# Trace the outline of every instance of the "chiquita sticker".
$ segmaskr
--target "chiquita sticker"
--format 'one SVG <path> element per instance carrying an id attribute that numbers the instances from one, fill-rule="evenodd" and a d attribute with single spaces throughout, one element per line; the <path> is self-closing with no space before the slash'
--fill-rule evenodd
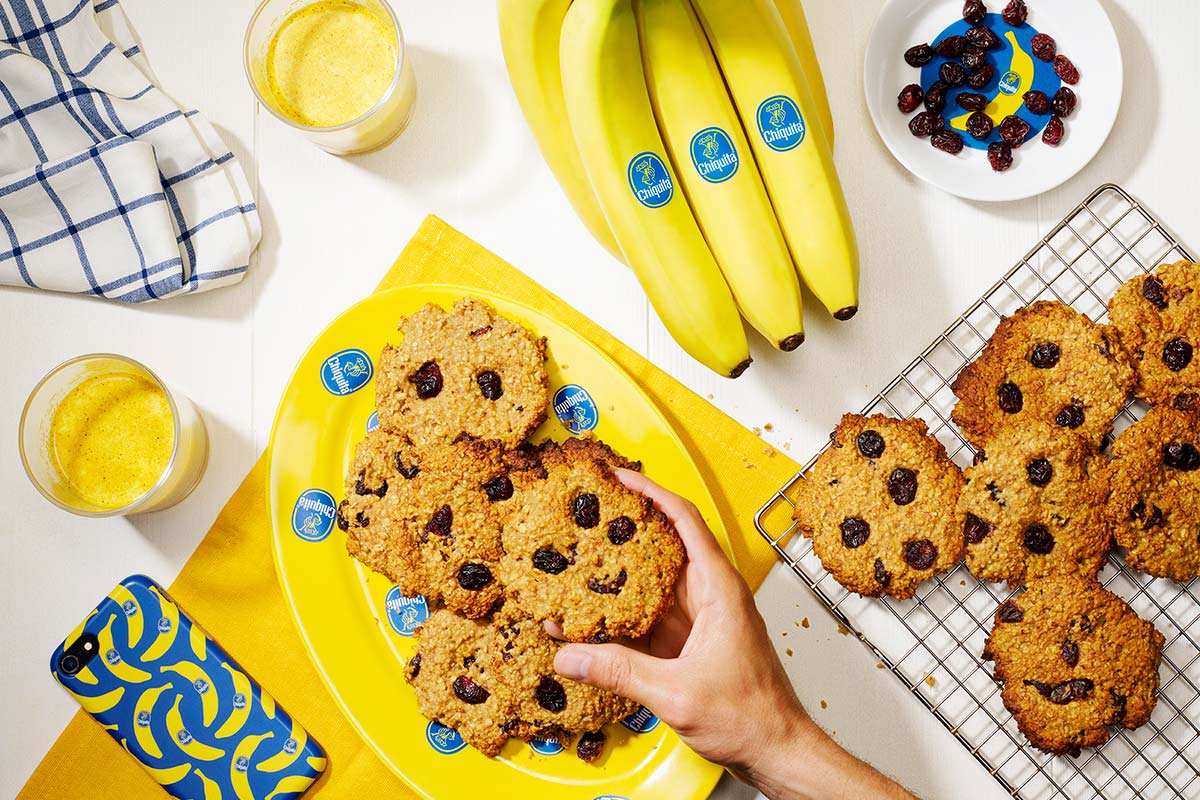
<path id="1" fill-rule="evenodd" d="M 674 185 L 672 177 L 662 158 L 653 152 L 642 152 L 630 160 L 628 168 L 628 179 L 631 190 L 636 198 L 643 206 L 653 209 L 663 207 L 671 201 L 674 191 Z"/>
<path id="2" fill-rule="evenodd" d="M 732 178 L 740 166 L 739 155 L 729 134 L 721 128 L 714 126 L 700 130 L 692 139 L 690 149 L 693 165 L 699 175 L 707 181 L 713 183 L 721 183 Z"/>
<path id="3" fill-rule="evenodd" d="M 782 152 L 793 149 L 802 143 L 806 135 L 805 122 L 797 104 L 791 97 L 779 95 L 764 100 L 759 107 L 757 117 L 759 131 L 763 141 L 771 149 Z"/>

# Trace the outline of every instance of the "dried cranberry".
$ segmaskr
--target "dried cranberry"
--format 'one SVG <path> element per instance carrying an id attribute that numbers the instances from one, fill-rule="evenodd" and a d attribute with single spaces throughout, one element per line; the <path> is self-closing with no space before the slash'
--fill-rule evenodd
<path id="1" fill-rule="evenodd" d="M 628 579 L 626 571 L 623 567 L 617 576 L 607 581 L 602 581 L 596 578 L 592 578 L 588 580 L 587 585 L 588 589 L 599 594 L 609 594 L 618 595 Z"/>
<path id="2" fill-rule="evenodd" d="M 966 76 L 966 71 L 961 64 L 951 61 L 947 61 L 940 66 L 939 71 L 939 76 L 949 87 L 956 88 L 964 84 Z"/>
<path id="3" fill-rule="evenodd" d="M 861 519 L 855 518 L 847 518 L 841 523 L 840 527 L 842 534 L 842 539 L 844 546 L 850 549 L 855 549 L 861 546 L 868 540 L 870 533 L 870 527 L 868 523 Z"/>
<path id="4" fill-rule="evenodd" d="M 988 160 L 994 172 L 1003 172 L 1009 169 L 1013 163 L 1012 149 L 1006 142 L 992 142 L 988 148 Z"/>
<path id="5" fill-rule="evenodd" d="M 576 750 L 577 757 L 585 762 L 593 762 L 599 758 L 602 753 L 608 736 L 601 731 L 596 731 L 592 732 L 586 732 L 581 735 L 577 743 Z"/>
<path id="6" fill-rule="evenodd" d="M 974 89 L 979 90 L 983 89 L 993 80 L 995 73 L 995 68 L 990 64 L 985 63 L 971 70 L 966 79 L 966 85 Z"/>
<path id="7" fill-rule="evenodd" d="M 937 546 L 927 539 L 905 542 L 902 556 L 908 565 L 917 570 L 924 570 L 932 568 L 937 558 L 938 552 Z"/>
<path id="8" fill-rule="evenodd" d="M 1164 347 L 1162 358 L 1165 366 L 1173 372 L 1180 372 L 1190 364 L 1193 357 L 1193 346 L 1182 338 L 1176 338 L 1167 342 Z"/>
<path id="9" fill-rule="evenodd" d="M 1027 527 L 1023 534 L 1024 545 L 1031 552 L 1041 555 L 1049 554 L 1054 549 L 1055 541 L 1053 536 L 1045 525 L 1035 523 Z"/>
<path id="10" fill-rule="evenodd" d="M 636 532 L 636 525 L 632 519 L 627 516 L 620 516 L 610 522 L 608 526 L 608 537 L 611 543 L 618 545 L 626 543 L 633 537 Z"/>
<path id="11" fill-rule="evenodd" d="M 1049 62 L 1053 61 L 1057 53 L 1057 48 L 1056 41 L 1050 36 L 1044 33 L 1040 33 L 1031 38 L 1031 51 L 1033 55 L 1044 62 Z"/>
<path id="12" fill-rule="evenodd" d="M 1080 74 L 1077 68 L 1067 56 L 1060 54 L 1054 57 L 1053 66 L 1055 72 L 1062 81 L 1071 85 L 1075 85 L 1079 82 Z"/>
<path id="13" fill-rule="evenodd" d="M 886 569 L 882 559 L 876 558 L 874 562 L 874 576 L 877 583 L 885 588 L 890 584 L 892 576 L 890 572 Z"/>
<path id="14" fill-rule="evenodd" d="M 972 513 L 968 513 L 964 523 L 964 539 L 967 544 L 978 544 L 991 534 L 994 529 L 992 525 Z"/>
<path id="15" fill-rule="evenodd" d="M 917 473 L 907 468 L 896 468 L 889 477 L 887 485 L 889 494 L 895 503 L 900 506 L 911 504 L 915 499 L 918 488 Z"/>
<path id="16" fill-rule="evenodd" d="M 884 452 L 886 445 L 882 436 L 876 430 L 865 430 L 857 437 L 856 442 L 857 448 L 863 456 L 873 459 L 879 458 Z"/>
<path id="17" fill-rule="evenodd" d="M 495 371 L 489 370 L 477 374 L 476 381 L 484 398 L 493 401 L 498 400 L 503 394 L 503 390 L 501 378 Z"/>
<path id="18" fill-rule="evenodd" d="M 982 111 L 975 111 L 968 118 L 965 126 L 968 134 L 978 141 L 984 141 L 990 136 L 994 128 L 994 124 L 990 116 Z"/>
<path id="19" fill-rule="evenodd" d="M 944 129 L 934 133 L 931 139 L 931 143 L 934 148 L 952 155 L 960 154 L 964 147 L 964 143 L 961 135 L 956 132 Z"/>
<path id="20" fill-rule="evenodd" d="M 1001 138 L 1016 150 L 1022 146 L 1032 129 L 1028 122 L 1016 115 L 1009 115 L 1000 123 L 999 130 Z"/>
<path id="21" fill-rule="evenodd" d="M 983 111 L 988 106 L 988 100 L 984 95 L 970 92 L 962 92 L 956 96 L 956 103 L 965 110 L 979 112 Z"/>
<path id="22" fill-rule="evenodd" d="M 367 486 L 365 482 L 365 473 L 360 473 L 355 483 L 354 490 L 356 495 L 363 496 L 374 494 L 374 490 Z"/>
<path id="23" fill-rule="evenodd" d="M 1039 487 L 1045 487 L 1052 480 L 1054 471 L 1051 462 L 1044 458 L 1039 458 L 1030 462 L 1027 466 L 1027 477 L 1030 483 Z"/>
<path id="24" fill-rule="evenodd" d="M 1009 414 L 1015 414 L 1020 412 L 1023 407 L 1023 395 L 1020 389 L 1013 383 L 1009 382 L 1000 386 L 997 393 L 999 406 L 1002 411 Z"/>
<path id="25" fill-rule="evenodd" d="M 1025 93 L 1023 97 L 1024 105 L 1030 112 L 1040 115 L 1046 114 L 1050 110 L 1051 104 L 1050 98 L 1043 92 L 1038 90 L 1032 90 Z"/>
<path id="26" fill-rule="evenodd" d="M 369 527 L 370 523 L 370 519 L 368 518 L 364 512 L 358 512 L 355 516 L 355 521 L 359 527 Z"/>
<path id="27" fill-rule="evenodd" d="M 947 86 L 944 81 L 938 80 L 933 83 L 929 88 L 925 90 L 924 99 L 924 104 L 927 110 L 939 113 L 944 110 L 946 103 Z"/>
<path id="28" fill-rule="evenodd" d="M 464 589 L 471 591 L 478 591 L 490 583 L 493 577 L 489 568 L 483 564 L 473 563 L 465 563 L 459 570 L 457 574 L 457 583 Z"/>
<path id="29" fill-rule="evenodd" d="M 923 100 L 924 94 L 919 84 L 910 84 L 900 91 L 897 101 L 897 106 L 901 112 L 907 114 L 916 110 Z"/>
<path id="30" fill-rule="evenodd" d="M 1024 0 L 1011 0 L 1002 12 L 1001 16 L 1006 23 L 1013 27 L 1018 27 L 1024 24 L 1028 15 L 1028 10 Z"/>
<path id="31" fill-rule="evenodd" d="M 510 499 L 514 493 L 514 487 L 510 478 L 502 475 L 495 478 L 489 481 L 483 485 L 483 489 L 490 502 L 498 502 Z"/>
<path id="32" fill-rule="evenodd" d="M 945 124 L 944 118 L 940 114 L 930 111 L 926 111 L 918 114 L 913 117 L 909 124 L 909 128 L 913 135 L 919 137 L 926 137 L 930 136 L 935 132 L 944 128 Z"/>
<path id="33" fill-rule="evenodd" d="M 1041 694 L 1052 703 L 1060 705 L 1066 704 L 1075 700 L 1084 699 L 1089 695 L 1094 688 L 1094 682 L 1089 679 L 1072 679 L 1053 686 L 1038 681 L 1030 680 L 1023 681 L 1024 685 L 1033 687 Z"/>
<path id="34" fill-rule="evenodd" d="M 433 513 L 424 528 L 425 533 L 429 535 L 436 535 L 444 538 L 450 536 L 453 519 L 453 514 L 449 505 L 444 505 Z"/>
<path id="35" fill-rule="evenodd" d="M 1077 103 L 1077 98 L 1073 90 L 1066 86 L 1062 86 L 1056 93 L 1051 103 L 1054 113 L 1065 119 L 1073 113 Z"/>
<path id="36" fill-rule="evenodd" d="M 1065 133 L 1065 127 L 1062 119 L 1058 116 L 1054 114 L 1048 122 L 1042 134 L 1042 141 L 1049 146 L 1059 146 Z"/>
<path id="37" fill-rule="evenodd" d="M 968 41 L 962 36 L 957 36 L 948 37 L 935 45 L 935 49 L 938 56 L 945 58 L 958 58 L 962 53 Z"/>
<path id="38" fill-rule="evenodd" d="M 1163 448 L 1163 463 L 1168 467 L 1182 471 L 1189 472 L 1197 470 L 1200 466 L 1200 452 L 1193 444 L 1174 442 Z"/>
<path id="39" fill-rule="evenodd" d="M 564 687 L 554 678 L 544 675 L 540 680 L 535 692 L 539 705 L 546 710 L 555 713 L 565 710 L 567 700 Z"/>
<path id="40" fill-rule="evenodd" d="M 470 332 L 470 337 L 477 337 L 486 334 L 492 330 L 492 325 L 488 325 L 477 329 Z"/>
<path id="41" fill-rule="evenodd" d="M 966 31 L 964 37 L 968 43 L 986 51 L 998 48 L 1000 45 L 1000 41 L 993 31 L 985 25 L 978 25 Z"/>
<path id="42" fill-rule="evenodd" d="M 1177 395 L 1172 405 L 1178 410 L 1189 412 L 1196 411 L 1200 411 L 1200 394 L 1188 392 Z"/>
<path id="43" fill-rule="evenodd" d="M 439 395 L 443 387 L 443 378 L 439 365 L 434 361 L 427 361 L 414 373 L 407 380 L 415 386 L 417 395 L 420 399 L 430 399 Z"/>
<path id="44" fill-rule="evenodd" d="M 408 679 L 411 681 L 416 679 L 420 672 L 422 660 L 422 657 L 420 653 L 416 653 L 408 660 L 406 667 L 408 675 Z"/>
<path id="45" fill-rule="evenodd" d="M 1155 276 L 1151 275 L 1146 277 L 1142 285 L 1141 295 L 1154 306 L 1160 310 L 1165 310 L 1169 304 L 1166 299 L 1165 288 L 1161 281 Z"/>
<path id="46" fill-rule="evenodd" d="M 973 25 L 977 25 L 983 21 L 987 14 L 987 10 L 985 4 L 979 0 L 966 0 L 963 7 L 962 16 L 964 20 Z"/>
<path id="47" fill-rule="evenodd" d="M 1068 639 L 1062 643 L 1060 651 L 1061 658 L 1066 665 L 1073 668 L 1078 664 L 1080 652 L 1078 644 Z"/>
<path id="48" fill-rule="evenodd" d="M 1071 429 L 1076 429 L 1082 426 L 1085 421 L 1085 415 L 1083 410 L 1079 405 L 1072 404 L 1064 407 L 1056 416 L 1055 419 L 1056 424 L 1060 427 Z"/>
<path id="49" fill-rule="evenodd" d="M 343 499 L 339 504 L 336 510 L 335 519 L 338 528 L 344 531 L 348 531 L 349 527 L 349 523 L 345 513 L 349 503 L 348 499 Z"/>
<path id="50" fill-rule="evenodd" d="M 903 58 L 910 67 L 919 68 L 929 63 L 933 58 L 934 52 L 929 44 L 920 44 L 909 48 L 905 53 Z"/>
<path id="51" fill-rule="evenodd" d="M 576 523 L 580 528 L 588 529 L 596 527 L 599 523 L 600 515 L 599 500 L 595 494 L 587 493 L 581 493 L 574 498 L 573 505 L 573 515 Z"/>
<path id="52" fill-rule="evenodd" d="M 532 563 L 534 568 L 542 572 L 550 574 L 559 574 L 566 570 L 569 564 L 568 559 L 561 554 L 551 549 L 547 549 L 543 548 L 536 551 L 532 558 Z"/>
<path id="53" fill-rule="evenodd" d="M 464 676 L 458 676 L 453 683 L 453 690 L 456 696 L 464 702 L 473 705 L 483 704 L 490 697 L 490 692 L 473 681 L 470 677 Z"/>
<path id="54" fill-rule="evenodd" d="M 1018 623 L 1023 621 L 1024 617 L 1022 609 L 1011 600 L 1007 600 L 998 607 L 996 615 L 998 621 L 1006 623 Z"/>
<path id="55" fill-rule="evenodd" d="M 987 56 L 985 52 L 974 46 L 970 46 L 965 48 L 960 60 L 963 65 L 968 71 L 972 71 L 982 66 L 986 63 Z"/>
<path id="56" fill-rule="evenodd" d="M 1030 360 L 1033 367 L 1040 369 L 1050 369 L 1056 366 L 1059 362 L 1061 354 L 1060 348 L 1057 344 L 1050 342 L 1045 342 L 1037 345 L 1031 353 Z"/>
<path id="57" fill-rule="evenodd" d="M 415 462 L 411 465 L 404 465 L 401 452 L 394 453 L 393 459 L 396 469 L 406 480 L 410 480 L 416 477 L 419 473 L 419 467 Z"/>

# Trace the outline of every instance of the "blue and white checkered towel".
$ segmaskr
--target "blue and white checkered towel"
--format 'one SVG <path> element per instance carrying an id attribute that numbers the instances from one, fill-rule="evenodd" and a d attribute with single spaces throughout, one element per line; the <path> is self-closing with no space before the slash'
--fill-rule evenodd
<path id="1" fill-rule="evenodd" d="M 0 0 L 0 283 L 92 295 L 125 302 L 145 302 L 240 282 L 262 232 L 246 177 L 211 125 L 194 110 L 183 110 L 158 87 L 117 0 Z"/>

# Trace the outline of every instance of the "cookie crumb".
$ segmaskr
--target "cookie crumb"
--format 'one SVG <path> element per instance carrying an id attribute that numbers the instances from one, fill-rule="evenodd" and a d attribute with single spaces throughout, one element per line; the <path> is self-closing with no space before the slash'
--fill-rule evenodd
<path id="1" fill-rule="evenodd" d="M 824 700 L 820 700 L 820 705 L 822 709 L 827 709 L 828 707 L 828 703 Z"/>
<path id="2" fill-rule="evenodd" d="M 783 631 L 781 635 L 785 637 L 789 634 L 788 633 L 787 631 Z"/>
<path id="3" fill-rule="evenodd" d="M 960 580 L 960 585 L 962 586 L 966 586 L 967 584 L 967 583 L 964 578 L 964 580 Z"/>
<path id="4" fill-rule="evenodd" d="M 924 681 L 930 688 L 934 688 L 936 684 L 936 681 L 933 675 L 928 675 Z"/>
<path id="5" fill-rule="evenodd" d="M 763 432 L 762 428 L 756 426 L 751 429 L 755 436 L 761 437 Z"/>
<path id="6" fill-rule="evenodd" d="M 843 624 L 839 623 L 838 628 L 838 633 L 844 636 L 848 636 L 850 634 L 850 630 Z"/>
<path id="7" fill-rule="evenodd" d="M 791 442 L 789 441 L 785 441 L 782 446 L 785 451 L 790 451 L 791 447 Z"/>
<path id="8" fill-rule="evenodd" d="M 788 647 L 785 651 L 788 656 L 790 657 L 794 655 L 792 649 Z"/>
<path id="9" fill-rule="evenodd" d="M 768 422 L 763 425 L 764 430 L 769 432 L 774 430 L 774 428 L 773 424 Z"/>
<path id="10" fill-rule="evenodd" d="M 804 617 L 800 623 L 802 627 L 806 629 L 810 627 L 810 623 L 808 618 Z"/>
<path id="11" fill-rule="evenodd" d="M 876 665 L 875 665 L 877 669 L 885 669 L 885 665 L 881 662 L 877 662 Z"/>

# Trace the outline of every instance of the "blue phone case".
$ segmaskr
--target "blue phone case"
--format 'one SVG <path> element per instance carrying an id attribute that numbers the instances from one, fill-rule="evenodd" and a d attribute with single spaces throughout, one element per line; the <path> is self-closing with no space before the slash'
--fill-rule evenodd
<path id="1" fill-rule="evenodd" d="M 322 749 L 236 663 L 178 608 L 160 585 L 139 574 L 123 580 L 52 654 L 51 670 L 55 678 L 169 793 L 182 800 L 288 800 L 299 797 L 322 773 L 327 763 Z M 67 675 L 59 664 L 64 655 L 80 655 L 86 647 L 91 658 L 76 674 Z"/>

